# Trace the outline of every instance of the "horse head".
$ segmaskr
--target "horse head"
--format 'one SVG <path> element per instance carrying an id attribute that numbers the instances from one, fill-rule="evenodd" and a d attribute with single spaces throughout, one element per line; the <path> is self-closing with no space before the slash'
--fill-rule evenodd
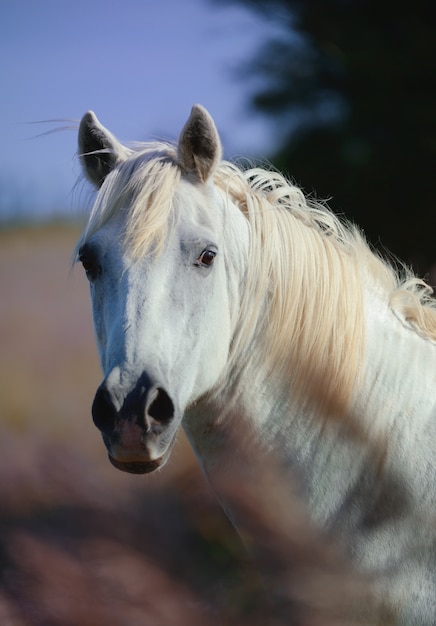
<path id="1" fill-rule="evenodd" d="M 151 472 L 168 459 L 186 408 L 219 383 L 226 367 L 239 308 L 248 254 L 248 225 L 240 209 L 213 184 L 213 177 L 221 157 L 221 145 L 214 122 L 202 107 L 194 106 L 176 147 L 165 144 L 145 144 L 130 150 L 101 125 L 92 111 L 84 115 L 79 128 L 79 154 L 84 173 L 98 191 L 89 223 L 77 247 L 77 255 L 89 279 L 96 337 L 104 378 L 96 393 L 92 409 L 94 423 L 100 429 L 112 464 L 122 470 L 134 473 Z"/>

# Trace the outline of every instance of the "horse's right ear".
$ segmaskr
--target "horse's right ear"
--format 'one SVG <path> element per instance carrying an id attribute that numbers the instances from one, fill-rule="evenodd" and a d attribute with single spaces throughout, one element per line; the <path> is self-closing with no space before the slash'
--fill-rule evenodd
<path id="1" fill-rule="evenodd" d="M 98 187 L 102 185 L 106 177 L 118 162 L 123 160 L 127 155 L 127 150 L 98 120 L 96 116 L 92 111 L 88 111 L 83 117 L 80 124 L 78 137 L 79 157 L 82 165 L 83 171 L 88 180 Z"/>

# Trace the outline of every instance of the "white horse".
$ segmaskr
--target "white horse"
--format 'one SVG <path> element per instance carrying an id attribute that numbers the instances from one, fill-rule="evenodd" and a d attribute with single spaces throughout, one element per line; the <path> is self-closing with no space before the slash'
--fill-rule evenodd
<path id="1" fill-rule="evenodd" d="M 165 464 L 182 423 L 207 476 L 223 466 L 238 466 L 238 450 L 230 449 L 222 430 L 230 420 L 246 419 L 257 442 L 297 477 L 313 523 L 340 538 L 357 568 L 373 578 L 394 625 L 436 625 L 436 310 L 427 285 L 409 275 L 400 280 L 395 271 L 373 254 L 356 228 L 343 224 L 325 207 L 307 201 L 301 191 L 277 174 L 257 168 L 245 171 L 221 159 L 220 141 L 213 120 L 203 108 L 195 105 L 176 146 L 154 142 L 125 147 L 89 111 L 82 119 L 79 134 L 79 152 L 85 175 L 98 189 L 97 199 L 76 251 L 89 279 L 97 341 L 104 376 L 91 409 L 114 466 L 129 473 L 148 473 Z"/>

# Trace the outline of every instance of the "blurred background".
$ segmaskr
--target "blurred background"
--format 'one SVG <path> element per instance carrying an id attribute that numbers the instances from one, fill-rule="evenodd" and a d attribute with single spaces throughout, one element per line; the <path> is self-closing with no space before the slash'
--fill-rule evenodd
<path id="1" fill-rule="evenodd" d="M 329 201 L 330 208 L 360 224 L 373 246 L 405 261 L 436 285 L 435 214 L 433 183 L 436 161 L 436 24 L 430 1 L 403 5 L 387 0 L 222 0 L 179 0 L 105 2 L 101 0 L 17 0 L 0 4 L 0 129 L 2 140 L 0 166 L 0 625 L 37 626 L 232 624 L 250 623 L 258 583 L 236 536 L 215 501 L 182 434 L 168 466 L 161 473 L 143 478 L 122 474 L 109 466 L 99 434 L 91 422 L 90 407 L 100 376 L 95 350 L 86 281 L 78 268 L 70 270 L 71 253 L 92 200 L 91 190 L 81 181 L 76 149 L 77 122 L 87 109 L 93 109 L 103 123 L 123 141 L 177 137 L 195 101 L 205 105 L 216 119 L 227 158 L 268 159 L 310 194 Z"/>

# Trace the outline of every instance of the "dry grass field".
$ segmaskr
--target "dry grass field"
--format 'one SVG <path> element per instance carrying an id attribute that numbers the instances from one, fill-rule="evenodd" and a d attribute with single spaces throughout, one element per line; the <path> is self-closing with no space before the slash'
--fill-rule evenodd
<path id="1" fill-rule="evenodd" d="M 250 565 L 245 561 L 240 543 L 215 501 L 182 434 L 169 463 L 162 472 L 147 476 L 134 476 L 121 473 L 110 466 L 100 436 L 91 420 L 90 407 L 100 376 L 93 336 L 87 283 L 79 267 L 70 272 L 70 255 L 79 232 L 69 226 L 0 230 L 0 626 L 202 626 L 242 624 L 250 605 Z"/>

